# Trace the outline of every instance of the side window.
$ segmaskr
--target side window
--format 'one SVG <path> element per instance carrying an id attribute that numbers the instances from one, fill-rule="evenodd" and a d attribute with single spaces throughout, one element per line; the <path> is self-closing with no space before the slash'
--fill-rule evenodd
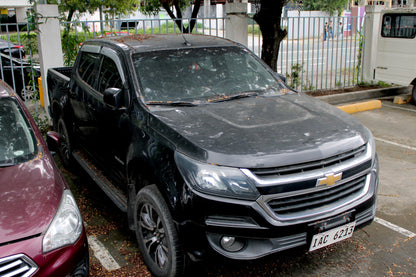
<path id="1" fill-rule="evenodd" d="M 120 74 L 117 67 L 115 63 L 112 59 L 109 58 L 104 56 L 102 63 L 101 68 L 99 75 L 98 88 L 97 90 L 102 93 L 108 88 L 122 88 L 122 78 L 121 80 Z"/>
<path id="2" fill-rule="evenodd" d="M 382 37 L 395 38 L 415 38 L 416 34 L 416 14 L 384 14 L 383 19 L 382 31 L 381 33 Z"/>
<path id="3" fill-rule="evenodd" d="M 82 55 L 80 59 L 80 64 L 78 68 L 78 72 L 82 80 L 83 80 L 88 84 L 93 87 L 95 87 L 95 81 L 97 80 L 97 76 L 98 64 L 100 58 L 99 54 L 94 53 L 82 52 L 81 55 Z"/>

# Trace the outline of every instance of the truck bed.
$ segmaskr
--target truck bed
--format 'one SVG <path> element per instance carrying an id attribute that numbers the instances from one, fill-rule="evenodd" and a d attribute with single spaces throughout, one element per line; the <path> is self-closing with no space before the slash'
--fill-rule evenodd
<path id="1" fill-rule="evenodd" d="M 62 96 L 68 94 L 68 86 L 70 81 L 70 77 L 72 73 L 72 67 L 60 67 L 58 68 L 52 68 L 48 70 L 47 79 L 48 94 L 50 103 L 52 103 L 53 98 L 54 99 L 58 99 Z M 50 107 L 50 113 L 52 112 L 53 114 L 53 107 Z"/>

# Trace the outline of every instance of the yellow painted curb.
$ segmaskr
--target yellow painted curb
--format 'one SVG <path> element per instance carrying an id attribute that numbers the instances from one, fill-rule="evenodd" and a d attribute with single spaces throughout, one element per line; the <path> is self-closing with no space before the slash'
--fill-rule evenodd
<path id="1" fill-rule="evenodd" d="M 382 104 L 380 100 L 370 100 L 372 101 L 362 102 L 361 102 L 353 104 L 338 106 L 337 107 L 345 112 L 350 113 L 354 113 L 368 110 L 377 109 L 382 107 Z"/>

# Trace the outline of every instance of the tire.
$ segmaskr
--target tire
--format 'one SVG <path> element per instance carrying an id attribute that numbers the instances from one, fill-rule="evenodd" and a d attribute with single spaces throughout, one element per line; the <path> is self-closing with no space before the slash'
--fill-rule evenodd
<path id="1" fill-rule="evenodd" d="M 413 84 L 412 95 L 412 101 L 415 106 L 416 104 L 416 83 L 414 86 Z"/>
<path id="2" fill-rule="evenodd" d="M 22 100 L 26 101 L 27 100 L 33 100 L 35 97 L 35 91 L 33 86 L 25 86 L 21 91 L 21 96 Z"/>
<path id="3" fill-rule="evenodd" d="M 185 258 L 174 223 L 167 205 L 158 189 L 155 185 L 151 185 L 144 187 L 137 195 L 134 216 L 136 235 L 140 251 L 148 268 L 154 276 L 161 277 L 170 277 L 183 275 L 185 270 Z"/>
<path id="4" fill-rule="evenodd" d="M 72 147 L 72 143 L 66 124 L 64 120 L 61 115 L 58 120 L 57 123 L 57 130 L 56 130 L 61 136 L 61 138 L 58 151 L 60 157 L 65 168 L 70 169 L 72 169 L 73 164 Z"/>

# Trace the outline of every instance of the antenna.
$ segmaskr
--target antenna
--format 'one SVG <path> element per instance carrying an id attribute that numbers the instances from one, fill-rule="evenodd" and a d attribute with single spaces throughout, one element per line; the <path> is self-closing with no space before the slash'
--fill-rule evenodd
<path id="1" fill-rule="evenodd" d="M 188 46 L 192 46 L 192 44 L 186 40 L 185 36 L 184 35 L 182 31 L 181 34 L 184 40 L 184 45 Z"/>

